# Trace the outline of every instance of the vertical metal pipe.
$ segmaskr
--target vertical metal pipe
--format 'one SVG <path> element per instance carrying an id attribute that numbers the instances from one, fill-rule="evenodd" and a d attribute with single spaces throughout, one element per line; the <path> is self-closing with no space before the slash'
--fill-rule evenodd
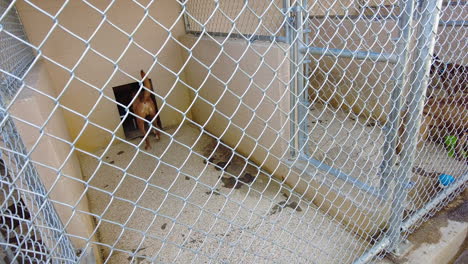
<path id="1" fill-rule="evenodd" d="M 400 233 L 403 217 L 403 203 L 406 198 L 407 192 L 406 188 L 414 161 L 414 153 L 416 149 L 416 142 L 418 138 L 424 100 L 427 88 L 431 58 L 434 49 L 435 41 L 435 35 L 437 31 L 442 0 L 426 0 L 422 2 L 420 19 L 418 24 L 417 45 L 415 51 L 415 55 L 414 70 L 411 74 L 411 84 L 406 103 L 409 107 L 406 115 L 402 120 L 405 124 L 405 130 L 402 135 L 402 146 L 400 166 L 396 173 L 396 184 L 390 217 L 389 234 L 389 238 L 391 242 L 390 250 L 392 250 L 400 243 L 401 237 Z"/>
<path id="2" fill-rule="evenodd" d="M 303 0 L 301 5 L 296 5 L 295 27 L 296 33 L 295 46 L 294 46 L 296 55 L 294 64 L 295 63 L 297 68 L 296 79 L 296 84 L 297 94 L 299 101 L 297 105 L 298 111 L 298 120 L 299 124 L 298 135 L 298 143 L 299 151 L 301 156 L 307 156 L 308 152 L 308 128 L 307 124 L 308 108 L 309 103 L 308 98 L 308 92 L 304 84 L 304 53 L 301 52 L 300 49 L 304 42 L 304 9 L 307 2 L 306 0 Z"/>
<path id="3" fill-rule="evenodd" d="M 290 61 L 289 59 L 290 67 L 290 78 L 291 82 L 289 83 L 290 107 L 289 121 L 290 123 L 290 153 L 291 157 L 296 157 L 297 143 L 296 128 L 297 124 L 296 111 L 296 86 L 295 75 L 297 68 L 295 63 L 297 54 L 294 45 L 297 45 L 295 41 L 296 35 L 294 24 L 295 22 L 291 16 L 291 9 L 289 0 L 283 0 L 283 6 L 287 17 L 287 21 L 285 30 L 287 43 L 289 44 L 289 53 Z"/>
<path id="4" fill-rule="evenodd" d="M 283 0 L 282 5 L 283 11 L 285 15 L 286 18 L 286 22 L 284 27 L 285 33 L 285 37 L 286 41 L 290 44 L 291 43 L 290 30 L 290 0 Z"/>
<path id="5" fill-rule="evenodd" d="M 181 3 L 181 7 L 183 14 L 183 18 L 185 31 L 186 35 L 187 33 L 192 31 L 190 27 L 189 20 L 188 22 L 188 17 L 186 11 L 186 3 L 185 1 L 182 5 Z"/>
<path id="6" fill-rule="evenodd" d="M 399 4 L 401 12 L 398 18 L 398 25 L 400 29 L 400 33 L 397 45 L 397 62 L 394 74 L 396 80 L 396 84 L 390 96 L 390 111 L 387 122 L 385 125 L 386 138 L 383 147 L 383 160 L 381 165 L 380 194 L 384 196 L 387 192 L 390 180 L 389 177 L 392 172 L 392 169 L 395 163 L 396 155 L 395 150 L 396 150 L 398 134 L 400 114 L 401 110 L 401 103 L 402 93 L 407 82 L 407 71 L 408 59 L 412 29 L 411 25 L 414 11 L 414 0 L 400 0 Z"/>

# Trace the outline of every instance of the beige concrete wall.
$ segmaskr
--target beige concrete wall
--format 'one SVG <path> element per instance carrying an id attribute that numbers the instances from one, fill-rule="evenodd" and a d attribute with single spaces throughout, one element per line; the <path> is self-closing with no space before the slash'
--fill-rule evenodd
<path id="1" fill-rule="evenodd" d="M 289 125 L 288 121 L 289 105 L 289 98 L 287 82 L 289 81 L 289 64 L 286 58 L 287 54 L 280 48 L 268 42 L 256 42 L 252 44 L 239 40 L 229 40 L 222 45 L 208 38 L 202 38 L 195 47 L 194 44 L 197 38 L 192 36 L 184 36 L 181 40 L 188 48 L 192 49 L 191 55 L 205 65 L 205 67 L 193 59 L 189 60 L 185 73 L 188 82 L 197 92 L 191 94 L 194 101 L 191 111 L 194 120 L 216 136 L 223 135 L 222 139 L 242 153 L 261 164 L 266 160 L 281 157 L 286 153 L 289 139 Z M 185 57 L 188 58 L 188 53 L 184 53 Z M 266 150 L 271 148 L 269 155 Z M 212 65 L 208 72 L 208 65 Z"/>
<path id="2" fill-rule="evenodd" d="M 148 10 L 148 14 L 157 19 L 162 25 L 157 24 L 148 17 L 144 18 L 145 10 L 133 2 L 124 0 L 110 1 L 87 1 L 102 11 L 112 3 L 106 14 L 106 22 L 101 24 L 102 15 L 81 1 L 69 1 L 63 10 L 57 15 L 63 2 L 58 0 L 42 1 L 34 0 L 33 3 L 51 16 L 56 16 L 60 27 L 56 26 L 46 40 L 47 33 L 53 28 L 53 20 L 37 9 L 24 1 L 18 1 L 16 5 L 29 39 L 34 46 L 43 43 L 41 53 L 61 66 L 46 60 L 47 67 L 58 95 L 67 87 L 60 99 L 60 104 L 65 107 L 64 114 L 71 138 L 74 139 L 79 136 L 86 122 L 85 116 L 89 115 L 89 121 L 97 125 L 88 124 L 79 138 L 76 146 L 85 150 L 92 151 L 107 145 L 113 135 L 105 130 L 117 131 L 116 136 L 124 137 L 122 128 L 118 128 L 119 118 L 112 87 L 136 81 L 139 77 L 139 71 L 142 69 L 148 72 L 157 94 L 166 98 L 166 104 L 161 110 L 161 119 L 165 127 L 179 124 L 184 117 L 174 109 L 185 111 L 189 104 L 189 93 L 180 80 L 184 79 L 183 74 L 178 77 L 169 71 L 180 72 L 183 61 L 178 44 L 173 40 L 166 41 L 168 33 L 162 26 L 169 28 L 172 27 L 171 36 L 177 38 L 184 34 L 183 20 L 179 19 L 180 5 L 175 1 L 158 1 L 153 3 Z M 86 45 L 76 37 L 87 40 L 93 50 L 86 50 Z M 128 34 L 134 32 L 132 43 L 127 35 L 119 31 L 116 27 Z M 168 69 L 157 64 L 150 72 L 154 59 Z M 73 67 L 75 77 L 70 81 L 70 71 Z M 77 37 L 70 35 L 66 30 L 73 32 Z M 119 68 L 114 74 L 115 64 Z M 161 106 L 162 102 L 159 98 L 157 103 Z M 96 90 L 85 82 L 95 86 Z"/>
<path id="3" fill-rule="evenodd" d="M 318 61 L 311 62 L 310 92 L 312 101 L 315 101 L 317 96 L 330 103 L 333 107 L 343 109 L 347 111 L 352 111 L 356 114 L 365 116 L 384 123 L 389 110 L 387 102 L 391 91 L 394 87 L 394 83 L 391 79 L 396 64 L 382 62 L 376 63 L 368 61 L 339 58 L 315 56 Z M 337 21 L 317 19 L 311 19 L 312 27 L 311 37 L 312 41 L 312 46 L 364 51 L 383 52 L 390 53 L 394 52 L 395 47 L 391 39 L 397 36 L 397 32 L 391 29 L 395 26 L 394 21 L 386 20 L 382 23 L 378 22 L 366 22 L 350 20 L 343 20 L 336 26 Z"/>
<path id="4" fill-rule="evenodd" d="M 55 104 L 53 100 L 27 87 L 31 87 L 51 97 L 56 97 L 51 78 L 43 62 L 39 61 L 28 75 L 25 81 L 27 86 L 20 93 L 12 105 L 10 112 L 14 119 L 15 124 L 26 148 L 31 152 L 31 158 L 43 183 L 48 191 L 62 223 L 67 224 L 66 229 L 69 234 L 73 236 L 72 241 L 76 248 L 85 248 L 88 239 L 93 240 L 94 224 L 91 216 L 77 211 L 89 212 L 87 196 L 83 194 L 86 188 L 80 181 L 82 180 L 81 169 L 77 158 L 72 152 L 70 145 L 62 142 L 71 140 L 64 119 L 63 111 L 59 108 L 54 110 Z M 100 260 L 99 251 L 95 249 L 96 259 Z M 42 134 L 38 127 L 44 127 Z"/>

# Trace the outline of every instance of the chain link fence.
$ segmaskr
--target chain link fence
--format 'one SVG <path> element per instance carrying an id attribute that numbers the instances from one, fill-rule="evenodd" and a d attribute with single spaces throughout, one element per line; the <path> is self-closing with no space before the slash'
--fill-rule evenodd
<path id="1" fill-rule="evenodd" d="M 409 233 L 466 189 L 468 174 L 468 118 L 466 33 L 467 4 L 463 1 L 422 0 L 328 1 L 285 0 L 87 1 L 0 0 L 1 160 L 1 258 L 8 263 L 36 262 L 41 263 L 227 263 L 367 263 L 396 252 Z"/>

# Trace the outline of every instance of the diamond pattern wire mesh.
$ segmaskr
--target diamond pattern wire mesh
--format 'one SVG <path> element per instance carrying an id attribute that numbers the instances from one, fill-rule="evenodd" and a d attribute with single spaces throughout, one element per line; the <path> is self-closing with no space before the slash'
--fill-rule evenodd
<path id="1" fill-rule="evenodd" d="M 380 250 L 392 251 L 402 239 L 467 187 L 467 108 L 466 3 L 461 1 L 366 1 L 208 0 L 162 1 L 86 0 L 76 1 L 0 0 L 0 71 L 2 107 L 1 139 L 2 197 L 1 256 L 8 262 L 28 262 L 167 263 L 231 262 L 250 263 L 358 263 L 381 257 Z"/>
<path id="2" fill-rule="evenodd" d="M 455 175 L 467 175 L 467 151 L 468 146 L 466 125 L 468 121 L 468 107 L 467 86 L 468 70 L 466 66 L 468 62 L 468 58 L 463 50 L 467 48 L 467 33 L 466 21 L 467 9 L 466 2 L 458 1 L 443 2 L 441 16 L 435 43 L 435 48 L 431 67 L 432 79 L 429 83 L 426 102 L 424 106 L 422 133 L 426 139 L 421 147 L 415 154 L 415 161 L 411 183 L 415 190 L 410 191 L 407 203 L 409 215 L 429 201 L 441 191 L 441 185 L 429 180 L 442 174 Z M 427 220 L 450 201 L 463 191 L 466 186 L 466 181 L 461 187 L 449 194 L 434 208 L 415 223 L 412 230 Z"/>
<path id="3" fill-rule="evenodd" d="M 47 199 L 47 191 L 41 183 L 39 176 L 32 162 L 27 156 L 28 152 L 6 107 L 10 102 L 14 100 L 21 86 L 21 80 L 34 59 L 33 49 L 28 44 L 14 6 L 5 1 L 0 1 L 0 11 L 2 15 L 0 37 L 0 47 L 2 51 L 0 57 L 0 73 L 1 89 L 0 93 L 1 105 L 1 118 L 2 122 L 0 131 L 1 141 L 1 179 L 0 183 L 2 208 L 1 215 L 1 243 L 6 256 L 4 260 L 9 263 L 19 262 L 24 263 L 32 263 L 36 261 L 46 261 L 49 257 L 65 262 L 76 259 L 75 253 L 67 237 L 62 234 L 63 226 L 56 214 L 53 206 Z"/>

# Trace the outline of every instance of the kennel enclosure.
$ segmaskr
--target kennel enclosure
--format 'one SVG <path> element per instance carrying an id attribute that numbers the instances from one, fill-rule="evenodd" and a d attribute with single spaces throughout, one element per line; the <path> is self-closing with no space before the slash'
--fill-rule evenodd
<path id="1" fill-rule="evenodd" d="M 398 254 L 400 245 L 410 232 L 466 188 L 468 168 L 463 152 L 463 135 L 450 127 L 457 122 L 443 114 L 432 118 L 426 111 L 430 100 L 446 101 L 453 96 L 466 97 L 466 88 L 452 95 L 443 67 L 466 68 L 466 3 L 462 1 L 386 1 L 309 1 L 303 0 L 221 1 L 199 0 L 177 1 L 68 1 L 0 0 L 0 55 L 1 101 L 2 219 L 16 219 L 22 223 L 12 228 L 3 220 L 0 246 L 7 262 L 19 262 L 24 259 L 57 263 L 84 261 L 100 263 L 157 262 L 240 262 L 365 263 L 382 258 L 384 253 Z M 155 141 L 148 128 L 145 135 L 128 134 L 131 121 L 141 119 L 152 129 L 152 121 L 134 114 L 131 106 L 136 100 L 121 87 L 128 84 L 135 90 L 149 89 L 159 109 L 161 141 Z M 461 118 L 467 119 L 465 100 L 455 106 L 448 104 L 430 108 L 432 113 L 458 107 Z M 154 90 L 143 86 L 140 69 L 148 73 Z M 457 139 L 455 156 L 445 141 L 447 137 Z M 461 70 L 451 77 L 466 84 L 466 71 Z M 431 72 L 434 53 L 443 65 Z M 142 138 L 149 138 L 154 148 L 145 151 Z M 454 179 L 449 184 L 439 181 L 439 175 L 448 175 Z M 15 203 L 28 210 L 11 209 Z"/>

